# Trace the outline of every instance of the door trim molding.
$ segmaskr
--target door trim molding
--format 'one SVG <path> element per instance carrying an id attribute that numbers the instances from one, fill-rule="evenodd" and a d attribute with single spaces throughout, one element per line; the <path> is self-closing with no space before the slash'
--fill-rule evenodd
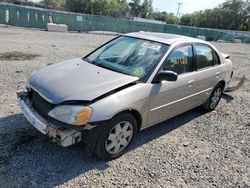
<path id="1" fill-rule="evenodd" d="M 180 99 L 174 101 L 163 105 L 157 107 L 150 110 L 150 112 L 152 112 L 159 109 L 173 104 L 187 99 L 194 96 L 198 95 L 202 93 L 207 92 L 213 89 L 212 87 L 210 88 L 209 88 L 199 92 L 193 94 Z"/>

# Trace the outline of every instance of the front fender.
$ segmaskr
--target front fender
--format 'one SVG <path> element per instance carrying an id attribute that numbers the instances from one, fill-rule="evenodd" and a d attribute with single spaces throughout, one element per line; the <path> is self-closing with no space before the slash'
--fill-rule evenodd
<path id="1" fill-rule="evenodd" d="M 90 124 L 92 122 L 109 120 L 117 114 L 121 112 L 133 109 L 139 112 L 142 118 L 142 124 L 148 123 L 147 122 L 147 118 L 149 103 L 149 96 L 150 92 L 151 84 L 144 83 L 140 83 L 106 97 L 90 105 L 92 107 L 93 111 L 91 116 L 89 120 Z"/>

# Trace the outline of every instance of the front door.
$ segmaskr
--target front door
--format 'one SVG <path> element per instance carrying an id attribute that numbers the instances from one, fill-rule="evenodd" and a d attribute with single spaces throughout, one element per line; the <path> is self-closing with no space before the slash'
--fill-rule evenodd
<path id="1" fill-rule="evenodd" d="M 148 122 L 149 126 L 160 122 L 183 112 L 186 111 L 196 105 L 198 103 L 194 100 L 193 93 L 197 92 L 196 85 L 196 73 L 194 70 L 193 62 L 194 62 L 192 45 L 184 45 L 173 49 L 169 56 L 167 57 L 162 66 L 161 70 L 170 70 L 175 72 L 179 75 L 177 81 L 171 82 L 167 81 L 163 81 L 160 83 L 152 84 L 152 87 L 150 97 L 150 105 Z"/>

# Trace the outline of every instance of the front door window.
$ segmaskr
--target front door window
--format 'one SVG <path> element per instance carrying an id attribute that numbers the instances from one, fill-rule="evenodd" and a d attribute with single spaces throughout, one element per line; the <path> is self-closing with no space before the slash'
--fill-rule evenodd
<path id="1" fill-rule="evenodd" d="M 175 72 L 179 75 L 185 73 L 194 71 L 193 70 L 193 56 L 192 45 L 184 45 L 186 46 L 179 47 L 173 50 L 163 64 L 163 70 L 169 70 Z"/>

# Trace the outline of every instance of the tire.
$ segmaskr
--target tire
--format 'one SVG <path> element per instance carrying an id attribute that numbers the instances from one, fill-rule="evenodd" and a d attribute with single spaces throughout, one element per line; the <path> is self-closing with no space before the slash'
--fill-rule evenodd
<path id="1" fill-rule="evenodd" d="M 137 134 L 137 122 L 135 118 L 132 114 L 128 112 L 124 112 L 124 113 L 119 114 L 112 118 L 105 126 L 103 130 L 97 140 L 95 149 L 94 153 L 100 158 L 105 160 L 109 160 L 114 159 L 121 156 L 122 155 L 126 152 L 134 139 L 136 134 Z"/>
<path id="2" fill-rule="evenodd" d="M 208 111 L 213 111 L 219 103 L 222 96 L 223 89 L 223 85 L 220 83 L 218 84 L 217 84 L 210 96 L 208 100 L 201 106 Z"/>

